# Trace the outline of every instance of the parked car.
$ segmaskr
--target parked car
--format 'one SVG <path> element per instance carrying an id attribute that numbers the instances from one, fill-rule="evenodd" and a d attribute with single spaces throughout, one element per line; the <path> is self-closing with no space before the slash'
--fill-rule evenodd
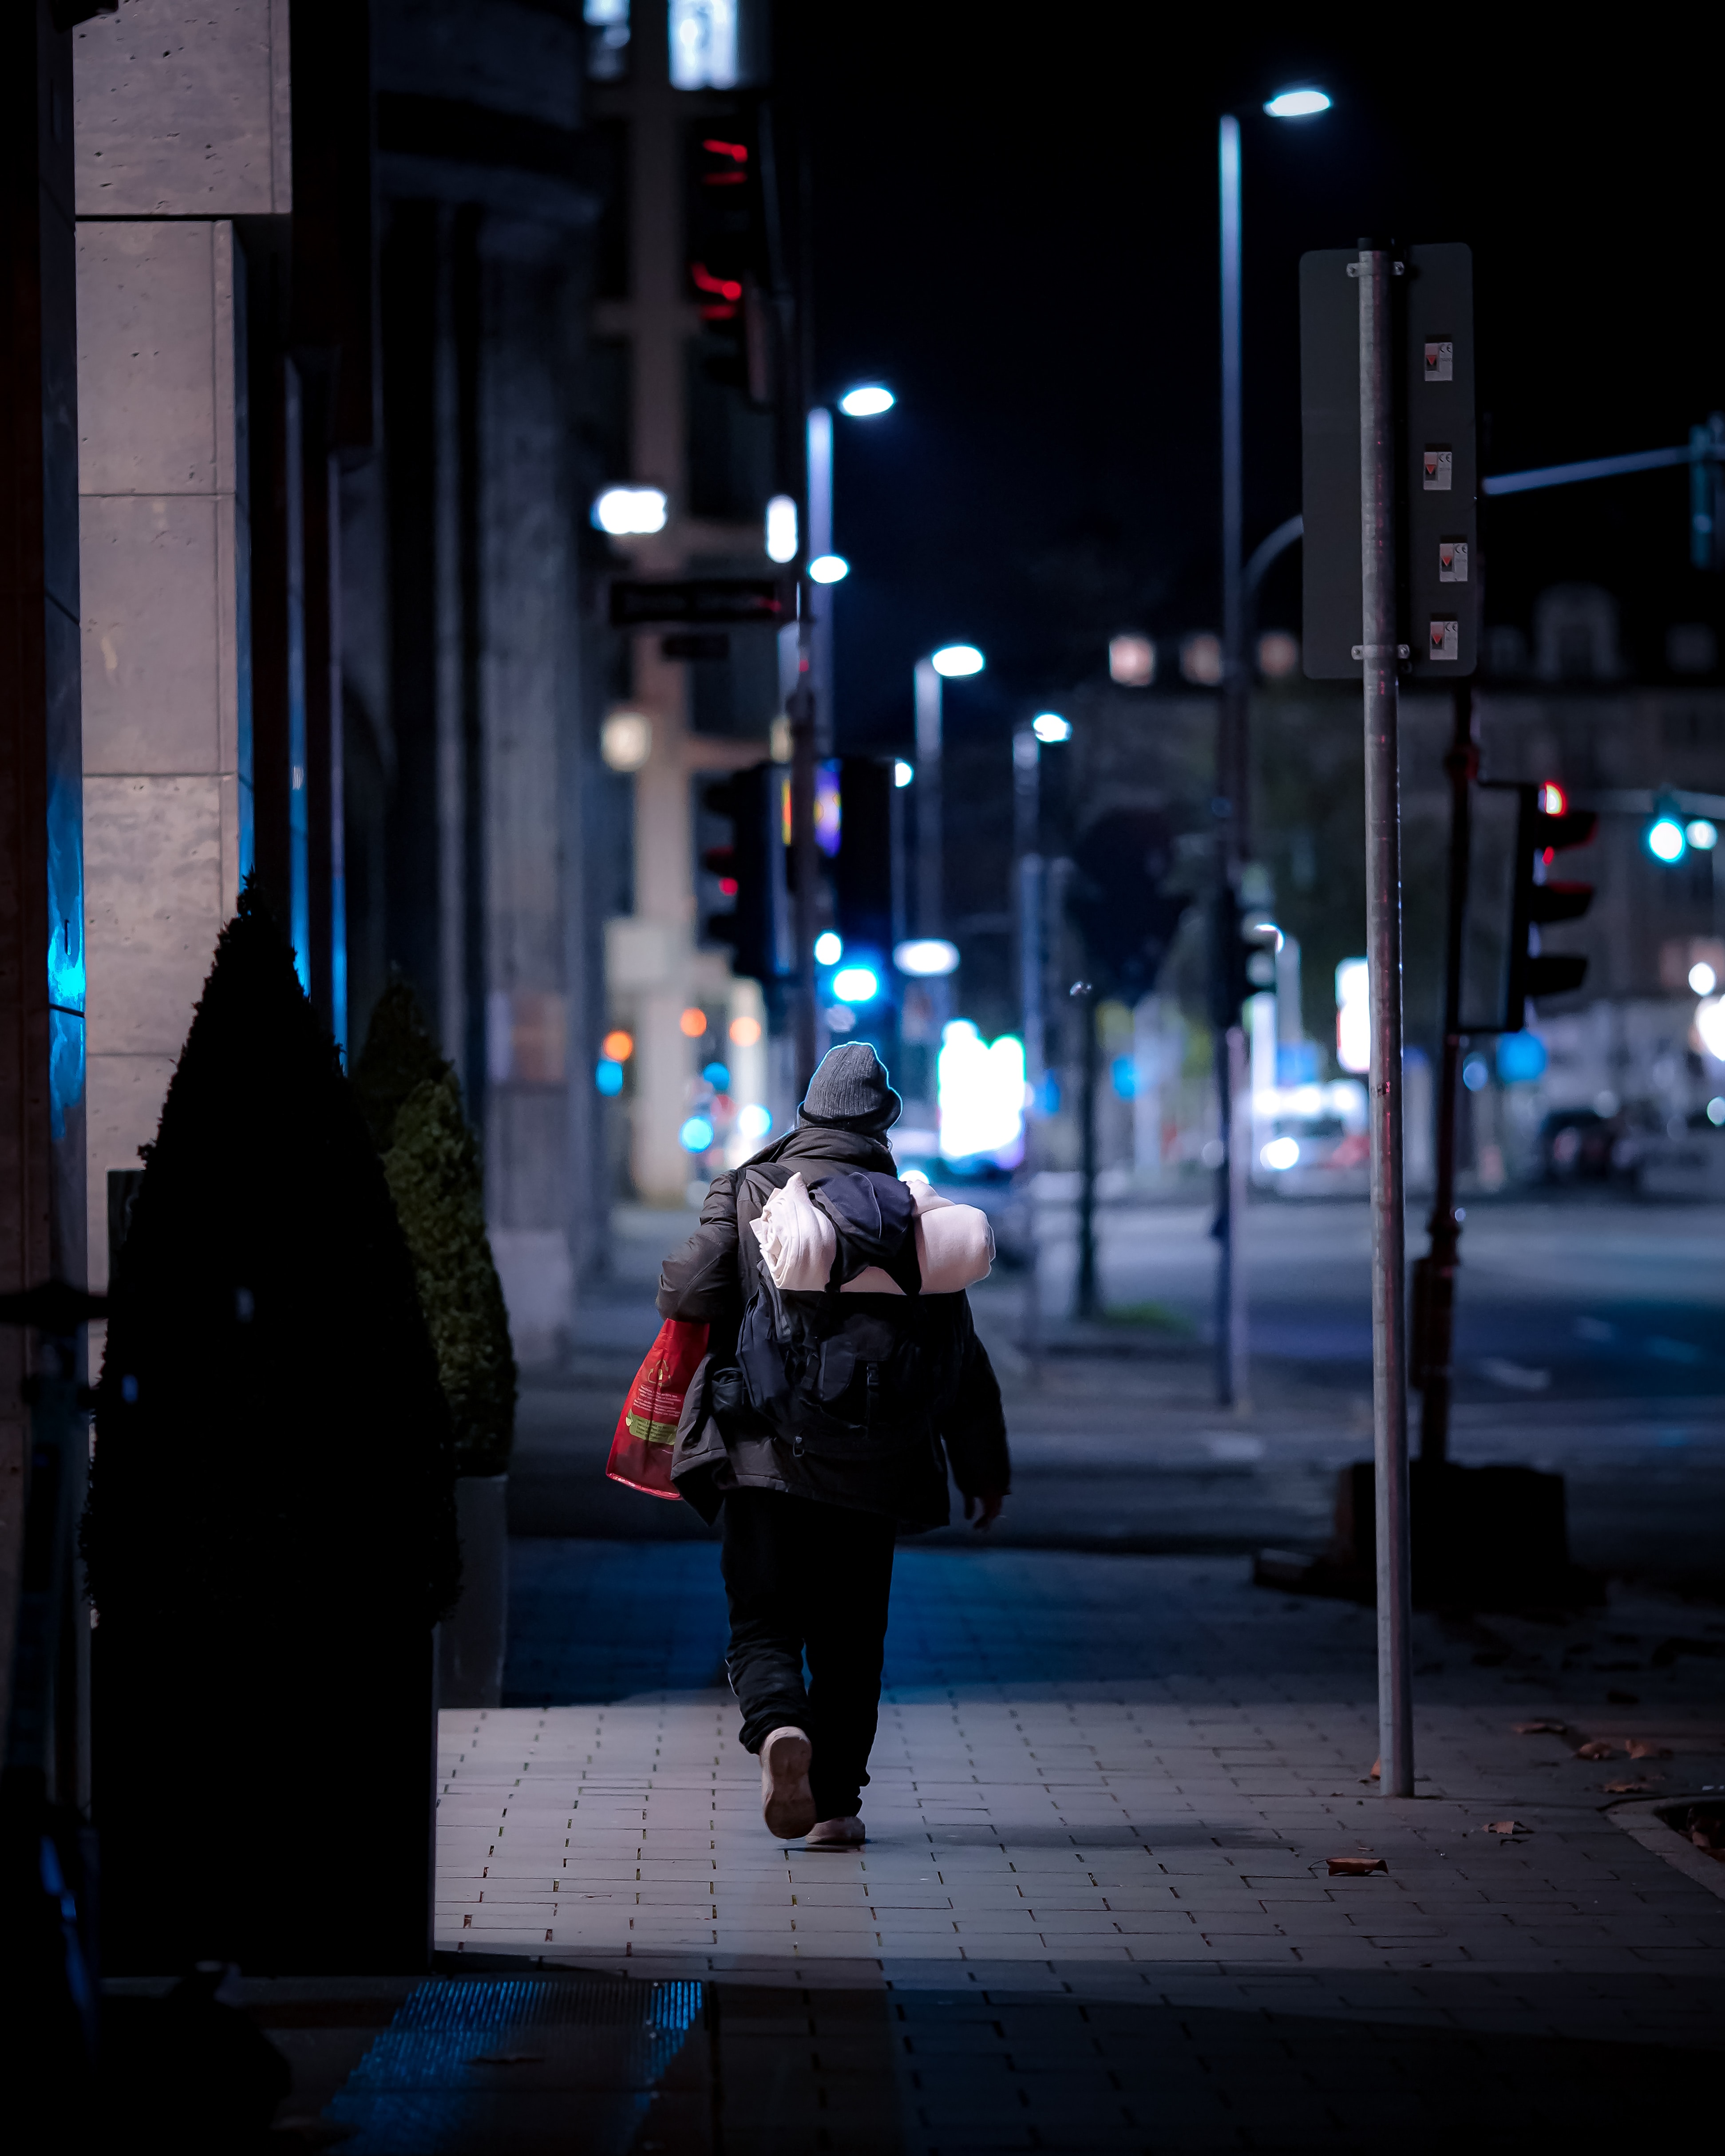
<path id="1" fill-rule="evenodd" d="M 1540 1132 L 1541 1159 L 1544 1180 L 1555 1183 L 1606 1180 L 1611 1176 L 1615 1150 L 1625 1129 L 1620 1116 L 1606 1117 L 1590 1107 L 1554 1111 L 1544 1117 Z"/>

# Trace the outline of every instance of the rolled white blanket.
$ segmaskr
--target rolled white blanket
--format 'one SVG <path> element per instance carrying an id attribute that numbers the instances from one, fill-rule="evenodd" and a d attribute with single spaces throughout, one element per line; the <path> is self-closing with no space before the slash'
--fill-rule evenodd
<path id="1" fill-rule="evenodd" d="M 987 1277 L 995 1257 L 992 1229 L 985 1214 L 979 1209 L 944 1199 L 925 1212 L 920 1211 L 916 1224 L 916 1250 L 924 1294 L 955 1294 Z"/>
<path id="2" fill-rule="evenodd" d="M 748 1223 L 761 1246 L 762 1260 L 777 1288 L 789 1291 L 820 1291 L 827 1286 L 836 1251 L 836 1235 L 833 1223 L 814 1206 L 804 1179 L 798 1172 L 768 1199 L 766 1208 Z"/>
<path id="3" fill-rule="evenodd" d="M 980 1209 L 960 1204 L 935 1192 L 925 1177 L 914 1172 L 903 1178 L 916 1206 L 916 1244 L 922 1292 L 932 1294 L 957 1293 L 987 1277 L 996 1253 L 991 1225 Z M 902 1291 L 881 1268 L 870 1266 L 845 1284 L 840 1291 L 900 1295 Z"/>

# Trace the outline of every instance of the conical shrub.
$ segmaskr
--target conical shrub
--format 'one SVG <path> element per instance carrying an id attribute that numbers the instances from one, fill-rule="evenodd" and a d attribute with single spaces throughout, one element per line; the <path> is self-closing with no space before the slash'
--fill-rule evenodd
<path id="1" fill-rule="evenodd" d="M 224 932 L 172 1084 L 115 1268 L 85 1547 L 99 1622 L 95 1644 L 95 1791 L 104 1851 L 104 1927 L 110 1966 L 166 1969 L 215 1954 L 256 1970 L 413 1966 L 424 1953 L 432 1767 L 432 1625 L 457 1591 L 450 1425 L 408 1251 L 377 1155 L 329 1033 L 301 991 L 286 942 L 249 883 Z M 331 1882 L 357 1876 L 366 1890 L 332 1911 Z"/>
<path id="2" fill-rule="evenodd" d="M 485 1230 L 481 1177 L 476 1146 L 463 1112 L 454 1070 L 448 1069 L 417 1086 L 395 1117 L 393 1144 L 384 1158 L 385 1174 L 413 1259 L 421 1305 L 430 1332 L 453 1429 L 458 1475 L 493 1475 L 506 1470 L 511 1447 L 517 1380 L 504 1297 Z"/>
<path id="3" fill-rule="evenodd" d="M 385 989 L 373 1009 L 362 1051 L 352 1064 L 353 1088 L 379 1154 L 387 1153 L 393 1141 L 395 1119 L 403 1104 L 418 1085 L 452 1069 L 429 1028 L 413 988 L 398 968 L 392 967 Z"/>
<path id="4" fill-rule="evenodd" d="M 354 1071 L 354 1084 L 375 1141 L 383 1153 L 386 1175 L 414 1265 L 417 1283 L 451 1419 L 458 1474 L 480 1476 L 504 1472 L 511 1447 L 518 1380 L 506 1304 L 486 1232 L 482 1171 L 477 1144 L 465 1116 L 455 1070 L 438 1050 L 410 985 L 397 973 L 380 998 Z"/>

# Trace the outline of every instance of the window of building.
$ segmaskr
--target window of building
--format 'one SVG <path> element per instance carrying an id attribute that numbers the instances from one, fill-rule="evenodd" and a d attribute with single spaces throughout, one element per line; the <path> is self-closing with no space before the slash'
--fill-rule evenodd
<path id="1" fill-rule="evenodd" d="M 681 90 L 727 90 L 738 86 L 739 80 L 739 0 L 669 0 L 670 68 L 672 87 Z"/>
<path id="2" fill-rule="evenodd" d="M 630 0 L 584 0 L 583 16 L 588 34 L 587 70 L 590 80 L 615 83 L 626 78 L 629 69 L 630 37 Z"/>

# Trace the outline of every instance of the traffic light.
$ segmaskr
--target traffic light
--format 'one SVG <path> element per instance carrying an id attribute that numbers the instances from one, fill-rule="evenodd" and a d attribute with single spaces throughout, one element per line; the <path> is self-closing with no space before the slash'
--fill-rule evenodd
<path id="1" fill-rule="evenodd" d="M 1725 414 L 1713 413 L 1706 425 L 1692 427 L 1690 437 L 1690 549 L 1692 566 L 1701 570 L 1716 570 L 1725 565 Z"/>
<path id="2" fill-rule="evenodd" d="M 1557 853 L 1591 842 L 1598 821 L 1594 811 L 1570 811 L 1562 787 L 1549 782 L 1543 784 L 1517 784 L 1514 789 L 1518 797 L 1517 831 L 1504 1032 L 1522 1029 L 1527 1000 L 1572 993 L 1583 984 L 1589 961 L 1582 955 L 1543 953 L 1538 947 L 1538 932 L 1543 927 L 1579 918 L 1586 913 L 1594 893 L 1591 884 L 1551 879 L 1548 871 Z"/>
<path id="3" fill-rule="evenodd" d="M 1232 886 L 1220 886 L 1212 899 L 1213 962 L 1211 968 L 1212 1020 L 1219 1032 L 1240 1024 L 1243 1004 L 1251 995 L 1274 988 L 1276 978 L 1275 950 L 1280 947 L 1280 937 L 1260 906 L 1244 906 Z"/>
<path id="4" fill-rule="evenodd" d="M 1253 951 L 1241 934 L 1242 911 L 1237 893 L 1231 885 L 1219 885 L 1211 901 L 1212 959 L 1210 968 L 1212 1022 L 1219 1034 L 1239 1024 L 1243 1004 L 1254 990 L 1247 969 Z"/>
<path id="5" fill-rule="evenodd" d="M 1086 828 L 1074 851 L 1076 873 L 1068 896 L 1068 911 L 1082 937 L 1096 984 L 1103 993 L 1133 1001 L 1150 990 L 1189 900 L 1186 895 L 1168 892 L 1162 887 L 1173 859 L 1173 842 L 1166 821 L 1158 813 L 1145 808 L 1120 808 L 1107 812 Z"/>
<path id="6" fill-rule="evenodd" d="M 757 125 L 752 113 L 693 120 L 685 131 L 685 222 L 687 290 L 708 331 L 702 365 L 711 379 L 747 390 L 756 403 L 768 402 L 765 331 L 759 293 L 765 277 L 760 163 Z"/>
<path id="7" fill-rule="evenodd" d="M 732 946 L 733 973 L 768 984 L 779 977 L 780 926 L 784 915 L 783 850 L 773 825 L 782 779 L 778 767 L 765 762 L 702 786 L 700 906 L 703 942 Z"/>

